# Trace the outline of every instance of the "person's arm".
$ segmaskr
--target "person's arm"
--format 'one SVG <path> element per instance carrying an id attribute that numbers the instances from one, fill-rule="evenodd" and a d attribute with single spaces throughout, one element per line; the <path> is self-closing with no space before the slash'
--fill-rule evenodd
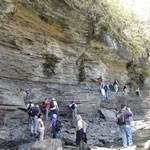
<path id="1" fill-rule="evenodd" d="M 55 105 L 57 110 L 59 111 L 59 108 L 57 103 L 57 101 Z"/>
<path id="2" fill-rule="evenodd" d="M 128 116 L 133 116 L 133 113 L 130 108 L 127 108 L 128 112 Z"/>
<path id="3" fill-rule="evenodd" d="M 41 119 L 39 121 L 40 126 L 43 127 L 43 123 Z"/>

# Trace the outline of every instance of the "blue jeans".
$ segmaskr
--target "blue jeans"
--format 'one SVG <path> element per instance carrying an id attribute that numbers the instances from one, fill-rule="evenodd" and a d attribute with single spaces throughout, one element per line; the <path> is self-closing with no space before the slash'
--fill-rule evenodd
<path id="1" fill-rule="evenodd" d="M 48 109 L 47 107 L 45 110 L 45 116 L 47 122 L 48 120 L 48 112 L 49 114 Z"/>
<path id="2" fill-rule="evenodd" d="M 121 125 L 120 128 L 122 136 L 123 146 L 124 147 L 131 146 L 133 144 L 132 137 L 131 125 Z"/>
<path id="3" fill-rule="evenodd" d="M 52 110 L 50 110 L 51 117 L 52 119 L 53 114 L 56 114 L 58 117 L 58 110 L 56 109 Z"/>
<path id="4" fill-rule="evenodd" d="M 77 109 L 75 108 L 76 109 L 72 109 L 72 117 L 74 120 L 77 113 Z"/>

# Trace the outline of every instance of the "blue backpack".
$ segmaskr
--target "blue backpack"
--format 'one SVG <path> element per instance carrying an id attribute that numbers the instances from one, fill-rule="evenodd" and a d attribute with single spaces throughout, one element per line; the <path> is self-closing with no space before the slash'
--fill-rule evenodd
<path id="1" fill-rule="evenodd" d="M 54 106 L 54 101 L 51 101 L 50 104 L 50 108 L 53 108 Z"/>
<path id="2" fill-rule="evenodd" d="M 73 109 L 75 109 L 75 104 L 73 103 L 71 107 Z"/>

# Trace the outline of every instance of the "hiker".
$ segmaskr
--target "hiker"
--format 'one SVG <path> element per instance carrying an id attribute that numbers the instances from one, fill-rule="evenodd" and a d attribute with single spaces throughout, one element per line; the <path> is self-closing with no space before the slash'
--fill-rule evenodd
<path id="1" fill-rule="evenodd" d="M 58 139 L 59 137 L 59 132 L 60 132 L 62 127 L 61 122 L 57 119 L 57 115 L 55 113 L 54 115 L 53 113 L 52 118 L 50 122 L 50 126 L 49 126 L 51 129 L 51 131 L 53 139 Z"/>
<path id="2" fill-rule="evenodd" d="M 85 150 L 85 143 L 87 143 L 87 138 L 86 131 L 87 133 L 88 124 L 84 121 L 83 121 L 81 116 L 80 115 L 76 115 L 77 124 L 76 139 L 76 143 L 79 147 L 79 150 Z"/>
<path id="3" fill-rule="evenodd" d="M 51 118 L 53 114 L 56 114 L 58 117 L 58 114 L 59 108 L 57 103 L 55 99 L 56 98 L 52 98 L 51 102 L 50 103 L 50 108 Z"/>
<path id="4" fill-rule="evenodd" d="M 123 90 L 124 96 L 127 96 L 128 94 L 128 86 L 126 85 L 124 85 Z"/>
<path id="5" fill-rule="evenodd" d="M 38 128 L 38 116 L 40 112 L 40 110 L 39 105 L 34 105 L 36 106 L 32 107 L 32 114 L 30 114 L 33 119 L 32 120 L 31 127 L 31 131 L 30 135 L 32 136 L 33 135 L 37 136 L 38 134 L 37 130 Z"/>
<path id="6" fill-rule="evenodd" d="M 100 75 L 99 79 L 98 77 L 97 80 L 100 87 L 100 83 L 102 82 L 102 77 Z"/>
<path id="7" fill-rule="evenodd" d="M 106 99 L 108 99 L 110 93 L 110 89 L 109 84 L 107 81 L 104 86 L 105 93 L 106 95 Z"/>
<path id="8" fill-rule="evenodd" d="M 43 103 L 45 111 L 45 120 L 48 121 L 49 108 L 49 103 L 47 98 L 45 98 L 45 101 Z"/>
<path id="9" fill-rule="evenodd" d="M 139 97 L 140 95 L 140 88 L 138 87 L 135 91 L 136 96 Z"/>
<path id="10" fill-rule="evenodd" d="M 72 115 L 72 119 L 75 119 L 75 117 L 77 113 L 77 103 L 76 105 L 74 101 L 73 100 L 71 104 L 69 104 L 69 106 L 71 109 Z"/>
<path id="11" fill-rule="evenodd" d="M 118 80 L 115 80 L 113 84 L 114 90 L 117 94 L 118 91 L 119 89 L 119 84 Z"/>
<path id="12" fill-rule="evenodd" d="M 43 116 L 44 115 L 40 113 L 38 116 L 38 130 L 39 136 L 39 140 L 42 141 L 44 140 L 44 129 L 45 131 L 44 122 L 42 120 Z"/>
<path id="13" fill-rule="evenodd" d="M 105 101 L 106 99 L 106 95 L 105 90 L 103 85 L 101 88 L 101 97 L 102 101 Z"/>
<path id="14" fill-rule="evenodd" d="M 29 104 L 28 102 L 26 109 L 27 107 L 28 117 L 28 128 L 30 129 L 31 128 L 32 118 L 29 114 L 30 111 L 32 107 L 34 107 L 33 101 L 31 100 L 30 99 Z"/>
<path id="15" fill-rule="evenodd" d="M 125 104 L 121 104 L 121 109 L 118 113 L 118 114 L 121 113 L 120 118 L 118 118 L 118 122 L 117 122 L 120 127 L 122 138 L 122 143 L 123 141 L 122 145 L 123 143 L 123 148 L 126 148 L 127 146 L 131 146 L 133 145 L 132 136 L 131 126 L 129 116 L 130 118 L 133 114 L 131 110 L 130 111 L 130 107 L 129 109 Z"/>

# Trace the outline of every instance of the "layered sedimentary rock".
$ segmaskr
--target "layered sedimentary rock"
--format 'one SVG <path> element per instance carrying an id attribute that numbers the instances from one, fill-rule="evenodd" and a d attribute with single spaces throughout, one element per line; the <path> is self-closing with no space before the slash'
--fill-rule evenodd
<path id="1" fill-rule="evenodd" d="M 104 81 L 108 81 L 112 83 L 115 78 L 119 80 L 121 89 L 124 84 L 130 82 L 133 77 L 128 74 L 127 66 L 128 62 L 132 61 L 133 55 L 131 50 L 120 40 L 115 37 L 99 24 L 102 22 L 100 18 L 97 20 L 98 16 L 93 13 L 89 8 L 84 7 L 83 8 L 79 0 L 41 0 L 34 1 L 28 0 L 0 0 L 0 105 L 2 122 L 0 122 L 2 128 L 5 124 L 8 117 L 9 119 L 10 113 L 18 112 L 18 108 L 22 110 L 30 99 L 33 99 L 34 103 L 39 103 L 42 99 L 46 97 L 50 98 L 55 97 L 61 107 L 61 114 L 66 115 L 69 110 L 67 111 L 68 102 L 75 100 L 78 104 L 80 113 L 83 114 L 93 115 L 98 110 L 100 97 L 99 96 L 97 78 L 102 75 Z M 149 78 L 147 77 L 145 81 L 147 88 L 149 85 Z M 22 118 L 22 114 L 19 110 L 19 120 Z M 7 139 L 8 132 L 5 132 L 6 138 Z"/>

